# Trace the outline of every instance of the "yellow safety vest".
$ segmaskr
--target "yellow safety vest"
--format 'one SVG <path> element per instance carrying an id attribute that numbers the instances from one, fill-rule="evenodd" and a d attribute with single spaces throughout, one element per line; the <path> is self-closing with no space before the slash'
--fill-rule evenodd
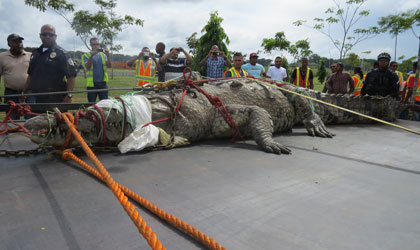
<path id="1" fill-rule="evenodd" d="M 363 86 L 363 82 L 360 78 L 358 74 L 357 74 L 352 77 L 355 83 L 355 86 L 353 94 L 356 96 L 360 95 L 361 94 L 361 90 Z"/>
<path id="2" fill-rule="evenodd" d="M 146 67 L 145 69 L 144 62 L 142 59 L 138 59 L 137 61 L 136 59 L 136 74 L 137 86 L 140 87 L 144 86 L 151 82 L 155 82 L 156 80 L 155 76 L 156 72 L 156 64 L 153 60 L 149 59 Z"/>
<path id="3" fill-rule="evenodd" d="M 240 74 L 233 66 L 232 68 L 226 71 L 224 75 L 225 75 L 225 78 L 227 73 L 227 72 L 231 72 L 231 76 L 234 77 L 240 77 L 238 78 L 242 77 Z M 243 77 L 246 77 L 248 76 L 248 72 L 242 69 L 241 70 L 244 76 Z"/>
<path id="4" fill-rule="evenodd" d="M 419 76 L 417 84 L 417 88 L 415 92 L 413 90 L 414 94 L 414 97 L 416 101 L 420 101 L 420 76 Z M 407 79 L 407 85 L 413 76 L 414 79 L 415 78 L 415 74 L 411 74 Z M 415 83 L 414 82 L 413 88 L 415 87 Z"/>
<path id="5" fill-rule="evenodd" d="M 310 70 L 311 70 L 308 66 L 306 73 L 306 74 L 305 78 L 302 83 L 300 76 L 301 78 L 300 71 L 300 67 L 297 67 L 296 70 L 296 78 L 294 84 L 295 85 L 301 87 L 308 88 L 310 87 L 308 83 L 309 82 Z"/>
<path id="6" fill-rule="evenodd" d="M 397 75 L 399 79 L 399 85 L 403 84 L 403 73 L 398 71 L 395 71 L 395 72 Z"/>
<path id="7" fill-rule="evenodd" d="M 90 58 L 91 54 L 90 52 L 83 54 L 81 59 L 82 63 L 82 65 L 86 73 L 86 77 L 85 75 L 86 81 L 86 86 L 89 87 L 94 87 L 93 76 L 93 65 L 91 66 L 91 70 L 87 70 L 86 66 L 85 65 L 85 58 L 88 60 Z M 107 67 L 106 68 L 105 54 L 101 52 L 99 52 L 100 56 L 101 56 L 104 74 L 103 82 L 108 82 L 108 75 L 106 71 Z"/>

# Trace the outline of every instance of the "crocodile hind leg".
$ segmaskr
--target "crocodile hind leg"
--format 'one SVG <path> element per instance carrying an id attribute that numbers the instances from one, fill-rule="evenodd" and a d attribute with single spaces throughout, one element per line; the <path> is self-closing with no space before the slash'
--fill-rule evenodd
<path id="1" fill-rule="evenodd" d="M 270 114 L 263 108 L 256 106 L 233 104 L 227 104 L 226 108 L 232 118 L 235 122 L 243 136 L 248 137 L 252 137 L 260 147 L 266 152 L 279 154 L 283 153 L 287 154 L 291 153 L 291 150 L 274 140 L 272 136 L 273 132 L 273 123 Z M 229 126 L 222 116 L 218 113 L 215 118 L 215 121 L 211 129 L 211 137 L 230 137 L 234 135 L 234 131 Z"/>

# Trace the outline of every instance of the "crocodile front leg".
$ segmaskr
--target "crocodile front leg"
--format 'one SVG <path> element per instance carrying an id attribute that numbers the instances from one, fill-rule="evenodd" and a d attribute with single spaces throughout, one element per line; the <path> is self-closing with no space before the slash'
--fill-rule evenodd
<path id="1" fill-rule="evenodd" d="M 309 135 L 314 136 L 333 138 L 334 134 L 329 132 L 320 118 L 319 115 L 314 112 L 314 109 L 309 99 L 284 91 L 283 92 L 284 94 L 292 104 L 295 109 L 296 117 L 299 119 L 298 122 L 302 122 L 307 130 Z M 291 85 L 285 85 L 281 87 L 295 92 L 304 93 L 305 90 Z M 301 89 L 303 91 L 297 91 Z"/>
<path id="2" fill-rule="evenodd" d="M 279 154 L 283 153 L 287 154 L 291 153 L 291 150 L 274 140 L 272 136 L 273 130 L 273 123 L 270 114 L 264 109 L 257 106 L 242 105 L 236 104 L 230 104 L 225 107 L 235 122 L 243 136 L 248 137 L 252 137 L 261 148 L 266 152 Z M 216 114 L 215 121 L 211 130 L 212 137 L 230 137 L 234 135 L 234 132 L 220 114 Z"/>

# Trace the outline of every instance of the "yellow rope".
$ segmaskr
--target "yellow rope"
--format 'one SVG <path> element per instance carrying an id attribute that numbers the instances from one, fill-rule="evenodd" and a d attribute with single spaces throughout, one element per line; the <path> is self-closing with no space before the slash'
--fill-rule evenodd
<path id="1" fill-rule="evenodd" d="M 156 90 L 162 89 L 167 87 L 172 84 L 176 83 L 176 81 L 174 80 L 170 80 L 166 82 L 156 82 L 150 83 L 150 85 L 148 86 L 152 87 L 156 86 L 155 89 Z"/>
<path id="2" fill-rule="evenodd" d="M 401 126 L 370 116 L 351 110 L 342 107 L 329 103 L 319 100 L 315 98 L 298 93 L 294 91 L 283 88 L 272 84 L 261 80 L 255 79 L 258 82 L 265 85 L 272 87 L 303 97 L 323 104 L 329 106 L 354 114 L 370 119 L 375 121 L 395 127 L 415 134 L 420 135 L 420 132 Z"/>

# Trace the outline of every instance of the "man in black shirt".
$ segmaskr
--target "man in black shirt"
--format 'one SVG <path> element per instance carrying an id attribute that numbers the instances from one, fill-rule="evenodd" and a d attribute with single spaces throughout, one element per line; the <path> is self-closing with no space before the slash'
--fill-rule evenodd
<path id="1" fill-rule="evenodd" d="M 158 42 L 155 47 L 156 55 L 155 55 L 158 62 L 159 64 L 159 59 L 163 57 L 166 53 L 165 52 L 165 47 L 166 47 L 164 43 L 162 42 Z M 157 71 L 158 77 L 158 81 L 160 82 L 164 82 L 165 80 L 165 74 L 163 66 L 162 66 L 160 70 Z"/>
<path id="2" fill-rule="evenodd" d="M 373 96 L 377 95 L 378 96 L 385 96 L 389 95 L 397 99 L 399 95 L 398 76 L 393 72 L 388 69 L 388 65 L 391 57 L 388 53 L 384 52 L 384 53 L 379 54 L 377 59 L 379 64 L 377 69 L 373 70 L 367 74 L 366 78 L 363 83 L 363 86 L 361 91 L 361 95 L 365 95 L 367 94 Z"/>
<path id="3" fill-rule="evenodd" d="M 42 26 L 40 36 L 42 44 L 38 49 L 33 52 L 31 58 L 28 70 L 28 77 L 26 82 L 25 91 L 31 90 L 35 93 L 66 91 L 72 91 L 75 83 L 75 78 L 77 73 L 73 62 L 69 55 L 60 47 L 56 43 L 56 37 L 57 37 L 55 29 L 52 25 L 47 24 Z M 36 96 L 36 103 L 50 103 L 71 102 L 73 96 L 70 94 L 61 94 Z M 67 82 L 63 79 L 66 78 Z"/>

